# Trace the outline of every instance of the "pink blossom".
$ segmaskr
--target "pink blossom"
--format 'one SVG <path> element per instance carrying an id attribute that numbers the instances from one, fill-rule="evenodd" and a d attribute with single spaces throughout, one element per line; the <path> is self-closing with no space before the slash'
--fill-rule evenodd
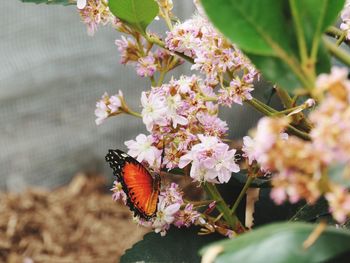
<path id="1" fill-rule="evenodd" d="M 335 85 L 340 84 L 345 87 L 346 91 L 350 94 L 350 82 L 347 78 L 348 74 L 348 69 L 344 67 L 340 67 L 334 66 L 331 69 L 331 73 L 329 74 L 324 73 L 319 75 L 317 78 L 316 82 L 316 86 L 317 88 L 322 90 L 323 91 L 328 89 Z M 349 103 L 350 101 L 350 96 L 348 95 Z"/>
<path id="2" fill-rule="evenodd" d="M 193 204 L 190 204 L 190 203 L 186 205 L 184 209 L 179 211 L 176 216 L 175 220 L 174 225 L 178 227 L 178 228 L 183 227 L 187 227 L 187 228 L 194 224 L 199 217 L 200 217 L 200 213 L 194 210 L 193 209 Z"/>
<path id="3" fill-rule="evenodd" d="M 123 95 L 121 91 L 120 90 L 118 95 L 114 95 L 109 98 L 109 103 L 108 108 L 109 108 L 111 113 L 115 113 L 115 112 L 119 111 L 122 105 L 121 98 L 123 98 Z"/>
<path id="4" fill-rule="evenodd" d="M 200 123 L 203 127 L 204 131 L 204 134 L 207 135 L 221 137 L 226 133 L 228 129 L 227 124 L 225 121 L 223 121 L 215 115 L 210 115 L 209 113 L 205 112 L 201 112 L 196 115 Z"/>
<path id="5" fill-rule="evenodd" d="M 175 219 L 175 215 L 179 210 L 181 205 L 179 203 L 175 203 L 168 205 L 164 197 L 160 196 L 159 198 L 158 207 L 157 211 L 156 216 L 152 224 L 152 228 L 153 226 L 155 233 L 159 233 L 163 236 L 165 235 L 167 230 L 169 229 L 170 225 Z"/>
<path id="6" fill-rule="evenodd" d="M 127 197 L 125 192 L 123 190 L 121 183 L 116 180 L 113 183 L 113 188 L 111 190 L 113 193 L 112 197 L 113 201 L 122 200 L 123 203 L 126 204 Z"/>
<path id="7" fill-rule="evenodd" d="M 138 61 L 138 63 L 136 65 L 137 74 L 142 77 L 152 77 L 156 71 L 157 69 L 156 61 L 152 53 L 150 51 L 149 54 L 147 56 L 139 58 Z"/>
<path id="8" fill-rule="evenodd" d="M 122 109 L 122 104 L 121 100 L 123 100 L 123 95 L 121 91 L 120 90 L 117 96 L 117 94 L 110 97 L 109 96 L 106 91 L 100 100 L 96 102 L 96 106 L 95 113 L 96 117 L 97 117 L 95 121 L 97 125 L 98 125 L 102 124 L 104 120 L 113 115 L 120 113 Z"/>
<path id="9" fill-rule="evenodd" d="M 131 38 L 130 37 L 126 38 L 123 36 L 119 39 L 115 40 L 115 44 L 118 48 L 118 50 L 120 53 L 121 58 L 120 62 L 121 64 L 125 64 L 129 62 L 129 61 L 136 62 L 139 58 L 138 54 L 139 50 L 139 48 L 135 40 Z"/>
<path id="10" fill-rule="evenodd" d="M 340 27 L 340 29 L 344 31 L 346 31 L 347 35 L 346 38 L 349 39 L 350 39 L 350 1 L 348 0 L 347 0 L 343 9 L 341 13 L 342 24 L 341 22 Z"/>
<path id="11" fill-rule="evenodd" d="M 278 205 L 280 205 L 287 199 L 287 195 L 284 188 L 282 187 L 273 187 L 270 194 L 271 199 Z"/>
<path id="12" fill-rule="evenodd" d="M 229 181 L 232 172 L 236 173 L 240 170 L 239 166 L 235 163 L 235 149 L 229 150 L 229 146 L 219 141 L 216 137 L 208 136 L 198 135 L 199 140 L 202 142 L 193 146 L 190 152 L 184 155 L 180 158 L 179 167 L 183 168 L 190 163 L 192 164 L 191 168 L 190 175 L 194 180 L 199 181 L 206 181 L 218 183 L 224 183 Z"/>
<path id="13" fill-rule="evenodd" d="M 125 144 L 129 149 L 128 154 L 133 157 L 137 159 L 138 162 L 146 161 L 149 165 L 153 166 L 157 166 L 160 162 L 161 150 L 157 149 L 153 144 L 154 141 L 152 136 L 151 135 L 147 136 L 143 134 L 139 134 L 136 138 L 136 141 L 132 140 L 126 141 Z"/>
<path id="14" fill-rule="evenodd" d="M 108 118 L 109 114 L 108 112 L 109 110 L 107 105 L 108 101 L 109 98 L 107 93 L 104 93 L 101 100 L 97 102 L 96 101 L 96 106 L 95 113 L 96 117 L 97 117 L 95 121 L 97 125 L 98 125 L 102 124 L 105 119 Z"/>
<path id="15" fill-rule="evenodd" d="M 148 131 L 151 131 L 153 127 L 155 124 L 162 125 L 166 125 L 167 123 L 166 115 L 167 113 L 166 98 L 156 93 L 152 93 L 152 92 L 147 95 L 147 93 L 146 92 L 142 92 L 141 98 L 141 102 L 143 107 L 142 114 L 144 124 L 145 124 Z"/>
<path id="16" fill-rule="evenodd" d="M 179 203 L 180 205 L 183 204 L 183 198 L 182 196 L 183 194 L 180 189 L 178 184 L 174 183 L 170 183 L 172 184 L 159 194 L 164 197 L 164 201 L 168 204 Z"/>
<path id="17" fill-rule="evenodd" d="M 345 222 L 347 218 L 350 214 L 350 195 L 348 191 L 349 190 L 347 190 L 341 186 L 337 186 L 333 185 L 330 192 L 325 195 L 330 207 L 330 210 L 333 216 L 338 222 L 343 223 Z"/>
<path id="18" fill-rule="evenodd" d="M 99 0 L 79 0 L 77 3 L 78 10 L 80 14 L 82 20 L 87 26 L 87 30 L 89 35 L 92 36 L 96 31 L 99 24 L 105 25 L 113 21 L 114 17 L 107 6 Z"/>
<path id="19" fill-rule="evenodd" d="M 167 117 L 171 119 L 173 128 L 176 128 L 178 124 L 183 125 L 184 125 L 188 124 L 188 119 L 183 116 L 182 116 L 178 113 L 180 108 L 182 104 L 182 100 L 180 95 L 179 94 L 175 94 L 177 95 L 167 97 L 167 107 L 168 105 L 167 113 Z"/>
<path id="20" fill-rule="evenodd" d="M 256 160 L 256 156 L 255 147 L 254 149 L 255 144 L 254 140 L 250 137 L 249 136 L 245 136 L 244 138 L 243 136 L 243 145 L 242 149 L 243 153 L 243 157 L 246 157 L 248 160 L 249 165 L 250 165 Z"/>

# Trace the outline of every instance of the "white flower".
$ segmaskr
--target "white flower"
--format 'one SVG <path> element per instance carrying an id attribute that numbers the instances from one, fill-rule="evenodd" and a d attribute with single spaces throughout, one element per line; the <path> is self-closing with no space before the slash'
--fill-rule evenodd
<path id="1" fill-rule="evenodd" d="M 245 136 L 244 138 L 243 136 L 243 144 L 242 151 L 244 152 L 243 155 L 244 157 L 248 158 L 248 162 L 250 166 L 252 164 L 254 160 L 256 160 L 254 144 L 255 144 L 254 140 L 250 137 L 249 136 Z"/>
<path id="2" fill-rule="evenodd" d="M 77 7 L 78 9 L 82 9 L 86 7 L 87 1 L 88 0 L 77 0 Z"/>
<path id="3" fill-rule="evenodd" d="M 133 157 L 137 159 L 140 162 L 145 161 L 150 165 L 152 166 L 157 164 L 160 158 L 161 154 L 161 150 L 159 150 L 154 146 L 152 146 L 153 142 L 153 139 L 151 135 L 147 136 L 143 134 L 139 134 L 136 138 L 136 141 L 132 140 L 126 141 L 125 144 L 129 149 L 128 154 Z"/>
<path id="4" fill-rule="evenodd" d="M 118 95 L 114 95 L 109 98 L 109 103 L 108 108 L 109 108 L 111 113 L 117 112 L 120 108 L 122 105 L 121 100 L 123 96 L 122 92 L 120 90 Z"/>
<path id="5" fill-rule="evenodd" d="M 96 103 L 96 107 L 95 112 L 96 117 L 97 117 L 95 121 L 97 125 L 103 124 L 101 123 L 109 116 L 107 104 L 108 98 L 109 98 L 107 93 L 104 93 L 104 94 L 101 99 L 101 100 Z"/>
<path id="6" fill-rule="evenodd" d="M 182 116 L 177 113 L 177 109 L 181 106 L 181 96 L 178 94 L 177 94 L 173 96 L 169 96 L 167 99 L 167 104 L 168 108 L 167 115 L 172 121 L 173 128 L 177 128 L 177 124 L 184 125 L 188 124 L 188 119 Z"/>
<path id="7" fill-rule="evenodd" d="M 224 183 L 229 181 L 232 172 L 238 173 L 240 169 L 239 167 L 235 162 L 235 149 L 230 150 L 228 145 L 219 141 L 217 137 L 209 136 L 197 135 L 201 142 L 192 147 L 191 151 L 181 157 L 179 163 L 179 168 L 183 168 L 190 163 L 192 163 L 190 175 L 194 180 L 199 181 L 207 181 L 217 183 Z"/>
<path id="8" fill-rule="evenodd" d="M 181 205 L 179 203 L 175 203 L 170 205 L 167 205 L 167 203 L 164 197 L 160 196 L 159 198 L 158 209 L 157 211 L 155 220 L 153 221 L 153 225 L 152 225 L 156 233 L 161 233 L 162 236 L 164 236 L 169 228 L 171 223 L 173 222 L 175 218 L 175 214 L 179 211 Z"/>
<path id="9" fill-rule="evenodd" d="M 142 114 L 144 124 L 145 124 L 148 131 L 152 131 L 153 125 L 157 124 L 160 125 L 166 125 L 167 123 L 166 117 L 167 111 L 166 100 L 164 96 L 160 96 L 159 94 L 152 93 L 151 92 L 147 98 L 146 92 L 142 92 L 141 99 L 141 103 L 143 107 Z"/>

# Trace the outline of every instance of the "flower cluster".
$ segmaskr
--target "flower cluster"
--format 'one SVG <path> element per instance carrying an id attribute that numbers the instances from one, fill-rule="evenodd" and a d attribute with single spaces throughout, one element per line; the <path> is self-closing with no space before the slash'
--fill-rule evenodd
<path id="1" fill-rule="evenodd" d="M 213 95 L 211 88 L 207 88 L 201 79 L 195 76 L 182 76 L 177 80 L 172 80 L 167 84 L 157 87 L 152 88 L 151 91 L 143 92 L 141 97 L 142 111 L 142 117 L 147 129 L 151 134 L 149 141 L 152 145 L 160 150 L 164 145 L 165 154 L 164 163 L 169 170 L 178 166 L 180 157 L 187 153 L 193 145 L 199 142 L 198 134 L 202 134 L 206 136 L 213 136 L 217 138 L 224 136 L 227 130 L 227 124 L 217 116 L 217 106 L 205 99 Z M 145 149 L 135 141 L 129 141 L 127 145 L 130 150 L 133 146 L 133 149 L 138 148 L 138 153 L 134 150 L 129 152 L 130 155 L 137 158 Z M 157 150 L 152 153 L 157 154 Z M 153 159 L 158 159 L 155 155 Z"/>
<path id="2" fill-rule="evenodd" d="M 341 13 L 341 14 L 342 23 L 340 25 L 340 29 L 346 32 L 346 38 L 349 39 L 350 39 L 350 1 L 348 0 L 346 0 L 345 6 L 344 7 Z"/>
<path id="3" fill-rule="evenodd" d="M 316 84 L 318 90 L 323 99 L 317 109 L 309 115 L 313 125 L 311 132 L 311 141 L 305 141 L 294 136 L 281 136 L 289 121 L 285 118 L 264 118 L 259 121 L 254 138 L 248 137 L 244 138 L 243 156 L 247 158 L 249 163 L 256 161 L 262 169 L 269 171 L 273 174 L 272 183 L 274 187 L 270 196 L 279 204 L 288 199 L 293 203 L 303 199 L 310 203 L 314 203 L 321 195 L 325 196 L 329 203 L 330 209 L 335 219 L 342 223 L 350 214 L 350 193 L 344 187 L 339 184 L 339 180 L 346 180 L 350 165 L 350 82 L 347 78 L 347 69 L 333 67 L 330 74 L 321 74 L 318 78 Z M 336 175 L 332 170 L 334 166 L 340 169 Z"/>
<path id="4" fill-rule="evenodd" d="M 99 24 L 106 25 L 110 23 L 114 23 L 115 19 L 115 18 L 111 12 L 110 12 L 107 1 L 103 0 L 78 0 L 77 2 L 77 6 L 82 20 L 87 26 L 87 30 L 89 35 L 93 36 L 97 29 Z"/>
<path id="5" fill-rule="evenodd" d="M 123 100 L 123 95 L 121 91 L 119 91 L 119 93 L 110 97 L 109 96 L 106 91 L 100 100 L 96 102 L 96 106 L 95 113 L 96 117 L 97 117 L 95 121 L 97 125 L 98 125 L 102 124 L 104 120 L 111 116 L 117 115 L 118 114 L 125 110 L 125 106 L 123 104 L 124 98 Z"/>
<path id="6" fill-rule="evenodd" d="M 166 46 L 171 50 L 181 53 L 194 59 L 193 70 L 198 70 L 206 76 L 205 81 L 207 85 L 212 86 L 221 85 L 219 92 L 219 102 L 229 106 L 234 102 L 242 105 L 242 101 L 252 99 L 250 92 L 253 91 L 253 81 L 258 77 L 258 73 L 247 58 L 241 52 L 241 51 L 231 44 L 217 32 L 215 28 L 209 23 L 207 19 L 200 15 L 196 15 L 191 19 L 176 25 L 171 31 L 167 33 L 166 42 Z M 233 77 L 235 73 L 235 77 L 231 80 L 229 85 L 225 85 L 224 78 L 226 73 Z"/>
<path id="7" fill-rule="evenodd" d="M 151 50 L 153 45 L 139 35 L 138 35 L 136 40 L 130 37 L 127 38 L 123 36 L 115 41 L 121 56 L 120 64 L 131 64 L 135 66 L 137 74 L 142 77 L 152 77 L 156 71 L 164 71 L 166 72 L 171 70 L 182 63 L 183 61 L 171 56 L 169 52 L 160 49 L 156 49 L 153 53 Z"/>
<path id="8" fill-rule="evenodd" d="M 341 68 L 333 67 L 330 75 L 322 74 L 318 77 L 317 86 L 320 90 L 326 93 L 325 97 L 319 107 L 309 115 L 314 124 L 314 128 L 311 132 L 311 136 L 317 149 L 322 152 L 323 159 L 326 163 L 337 162 L 350 163 L 350 109 L 349 105 L 350 101 L 350 82 L 347 78 L 348 72 L 347 68 Z"/>
<path id="9" fill-rule="evenodd" d="M 143 226 L 152 227 L 156 233 L 160 233 L 163 237 L 172 224 L 178 227 L 190 227 L 191 225 L 199 223 L 198 221 L 201 216 L 201 214 L 195 210 L 192 204 L 184 204 L 183 198 L 183 194 L 180 190 L 179 186 L 175 183 L 171 183 L 171 185 L 164 189 L 160 194 L 158 202 L 156 216 L 149 221 L 145 221 L 139 218 L 136 218 L 136 221 Z"/>
<path id="10" fill-rule="evenodd" d="M 197 181 L 203 182 L 204 181 L 215 183 L 226 183 L 230 180 L 232 171 L 236 173 L 240 170 L 239 166 L 235 162 L 235 156 L 236 150 L 230 150 L 228 145 L 219 141 L 216 137 L 208 136 L 198 135 L 200 142 L 192 147 L 192 148 L 187 154 L 183 155 L 180 159 L 179 167 L 183 168 L 190 163 L 192 164 L 191 167 L 190 176 Z"/>

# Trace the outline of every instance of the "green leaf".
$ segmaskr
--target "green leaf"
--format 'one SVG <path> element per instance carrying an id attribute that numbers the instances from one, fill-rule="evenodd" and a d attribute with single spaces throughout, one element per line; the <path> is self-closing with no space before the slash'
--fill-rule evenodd
<path id="1" fill-rule="evenodd" d="M 200 257 L 198 253 L 199 249 L 208 244 L 223 238 L 223 237 L 216 234 L 202 236 L 198 236 L 198 228 L 180 229 L 172 227 L 168 232 L 166 236 L 163 237 L 153 232 L 145 235 L 143 239 L 137 243 L 131 248 L 127 250 L 121 258 L 121 263 L 138 262 L 169 262 L 167 263 L 187 262 L 191 263 L 200 262 Z"/>
<path id="2" fill-rule="evenodd" d="M 312 205 L 308 204 L 305 204 L 301 206 L 295 214 L 295 215 L 289 220 L 293 222 L 300 221 L 313 222 L 317 221 L 322 218 L 329 215 L 329 208 L 328 203 L 324 198 L 320 198 L 316 203 Z"/>
<path id="3" fill-rule="evenodd" d="M 235 239 L 222 241 L 214 243 L 200 251 L 201 255 L 205 254 L 209 249 L 215 246 L 223 251 L 215 259 L 215 263 L 228 262 L 242 262 L 246 263 L 255 262 L 260 262 L 267 259 L 269 263 L 293 262 L 323 262 L 334 258 L 350 250 L 350 231 L 343 229 L 337 229 L 333 227 L 327 227 L 326 229 L 315 242 L 312 246 L 307 249 L 302 248 L 303 242 L 307 239 L 314 229 L 316 225 L 303 223 L 278 223 L 265 226 L 242 235 Z"/>
<path id="4" fill-rule="evenodd" d="M 323 51 L 321 57 L 318 52 L 322 47 L 320 44 L 320 39 L 323 32 L 335 19 L 344 4 L 344 0 L 292 0 L 288 1 L 274 0 L 201 0 L 202 4 L 206 11 L 208 16 L 217 28 L 241 49 L 242 49 L 267 79 L 277 84 L 291 92 L 298 88 L 313 88 L 308 78 L 306 70 L 301 64 L 301 52 L 298 42 L 304 42 L 305 59 L 311 56 L 312 49 L 316 66 L 317 73 L 329 70 L 329 59 Z M 296 12 L 292 12 L 290 3 L 294 3 Z M 302 61 L 307 64 L 310 61 Z M 294 17 L 290 14 L 294 13 Z"/>
<path id="5" fill-rule="evenodd" d="M 154 19 L 158 15 L 159 9 L 158 4 L 153 0 L 109 0 L 109 6 L 111 11 L 115 16 L 137 29 L 140 33 L 144 33 L 146 28 Z"/>
<path id="6" fill-rule="evenodd" d="M 236 173 L 232 173 L 231 179 L 233 183 L 240 186 L 244 186 L 247 180 L 247 171 L 245 170 L 241 170 L 240 172 Z M 251 184 L 250 183 L 250 187 L 257 188 L 271 188 L 271 179 L 267 178 L 255 178 Z"/>
<path id="7" fill-rule="evenodd" d="M 284 5 L 284 1 L 276 0 L 202 0 L 201 2 L 211 20 L 225 35 L 246 52 L 261 55 L 277 56 L 276 46 L 286 51 L 292 51 L 288 39 L 286 36 L 286 25 L 283 11 Z"/>
<path id="8" fill-rule="evenodd" d="M 76 3 L 76 1 L 74 0 L 19 0 L 26 3 L 47 4 L 54 4 L 71 5 L 75 5 Z"/>

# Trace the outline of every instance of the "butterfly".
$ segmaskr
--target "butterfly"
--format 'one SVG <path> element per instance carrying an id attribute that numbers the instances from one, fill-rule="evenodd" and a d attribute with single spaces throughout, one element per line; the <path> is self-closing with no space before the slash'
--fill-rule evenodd
<path id="1" fill-rule="evenodd" d="M 118 150 L 109 150 L 109 151 L 105 158 L 113 170 L 113 173 L 121 184 L 123 189 L 127 196 L 127 204 L 131 210 L 138 216 L 146 220 L 149 220 L 156 215 L 160 188 L 160 176 L 156 173 L 153 177 L 146 168 L 134 158 L 122 151 L 117 149 Z"/>

